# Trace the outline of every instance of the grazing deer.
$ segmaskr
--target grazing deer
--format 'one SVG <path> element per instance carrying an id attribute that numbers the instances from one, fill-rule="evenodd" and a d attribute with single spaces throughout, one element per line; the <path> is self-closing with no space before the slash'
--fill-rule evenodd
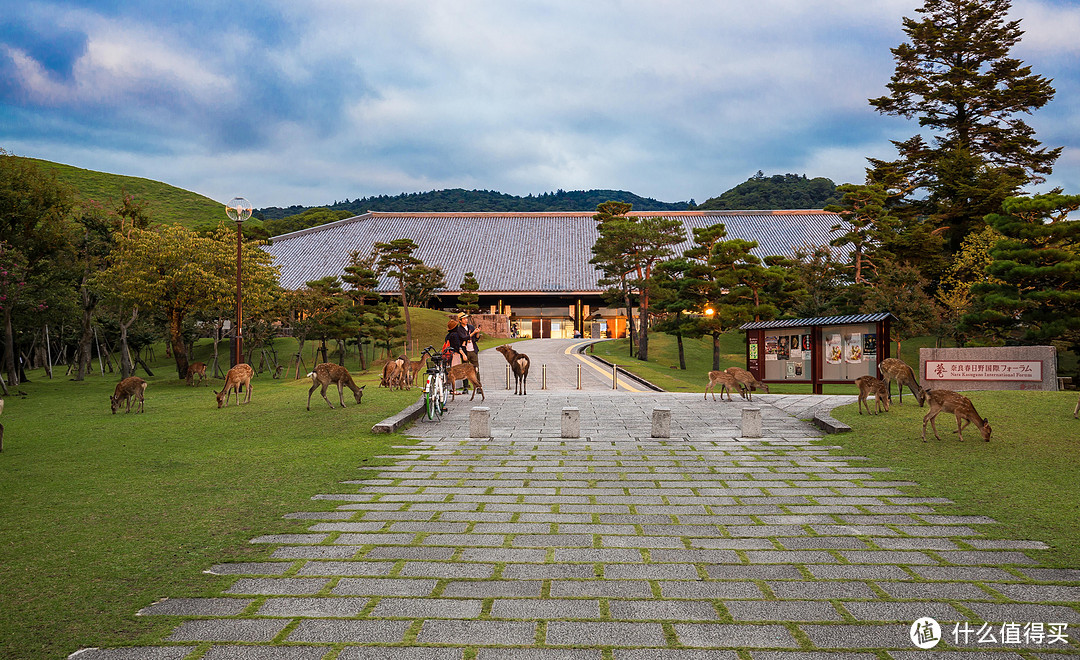
<path id="1" fill-rule="evenodd" d="M 236 390 L 237 405 L 240 405 L 240 387 L 246 388 L 246 396 L 245 403 L 250 402 L 252 393 L 251 380 L 254 374 L 252 367 L 245 363 L 241 363 L 230 369 L 226 375 L 226 383 L 222 390 L 215 394 L 219 410 L 223 405 L 227 407 L 229 399 L 233 390 Z"/>
<path id="2" fill-rule="evenodd" d="M 405 379 L 405 372 L 409 363 L 407 356 L 403 355 L 394 360 L 390 360 L 384 365 L 382 379 L 380 383 L 380 387 L 387 387 L 392 390 L 396 387 L 398 390 L 407 389 Z"/>
<path id="3" fill-rule="evenodd" d="M 496 350 L 500 352 L 511 366 L 515 377 L 515 395 L 526 395 L 526 382 L 531 362 L 528 356 L 515 350 L 507 345 L 496 346 Z"/>
<path id="4" fill-rule="evenodd" d="M 138 403 L 136 413 L 143 412 L 144 397 L 144 393 L 148 385 L 142 378 L 132 376 L 124 379 L 119 382 L 116 387 L 113 394 L 110 398 L 112 414 L 115 414 L 121 405 L 126 401 L 126 408 L 125 412 L 130 412 L 131 408 L 131 401 L 133 397 Z"/>
<path id="5" fill-rule="evenodd" d="M 924 405 L 926 398 L 926 392 L 919 383 L 912 368 L 900 359 L 894 358 L 887 358 L 880 363 L 879 370 L 888 390 L 888 395 L 891 399 L 891 381 L 896 380 L 898 384 L 898 389 L 901 405 L 903 388 L 906 385 L 918 401 L 920 408 Z"/>
<path id="6" fill-rule="evenodd" d="M 718 383 L 720 385 L 721 399 L 722 401 L 725 390 L 727 391 L 728 401 L 732 401 L 731 395 L 731 391 L 738 389 L 744 399 L 746 396 L 743 386 L 731 374 L 724 371 L 710 371 L 708 375 L 709 382 L 705 390 L 705 396 L 706 400 L 711 389 L 714 402 L 715 400 L 715 388 Z"/>
<path id="7" fill-rule="evenodd" d="M 310 402 L 311 396 L 315 389 L 321 386 L 321 394 L 332 410 L 334 407 L 326 395 L 328 386 L 336 383 L 339 393 L 339 403 L 344 409 L 343 390 L 347 386 L 353 392 L 356 403 L 360 404 L 362 399 L 364 386 L 357 386 L 348 370 L 342 366 L 330 363 L 321 363 L 311 372 L 306 375 L 312 379 L 313 384 L 309 391 L 307 410 L 310 410 Z"/>
<path id="8" fill-rule="evenodd" d="M 199 384 L 205 384 L 206 376 L 206 365 L 202 362 L 196 362 L 189 365 L 186 378 L 187 385 L 194 385 L 194 375 L 199 375 Z"/>
<path id="9" fill-rule="evenodd" d="M 968 424 L 973 423 L 978 427 L 984 440 L 990 442 L 992 430 L 988 420 L 979 415 L 968 398 L 955 392 L 942 389 L 925 390 L 930 403 L 930 410 L 924 418 L 922 433 L 923 441 L 926 441 L 925 432 L 926 425 L 929 420 L 935 436 L 940 441 L 934 421 L 937 415 L 941 412 L 953 413 L 956 418 L 958 427 L 956 432 L 960 441 L 963 441 L 962 431 Z"/>
<path id="10" fill-rule="evenodd" d="M 875 408 L 877 413 L 880 413 L 883 406 L 885 412 L 888 412 L 890 407 L 889 400 L 889 391 L 885 382 L 867 374 L 855 380 L 855 384 L 859 387 L 858 404 L 858 411 L 861 416 L 864 403 L 868 414 L 872 414 L 867 400 L 872 393 L 875 397 Z"/>
<path id="11" fill-rule="evenodd" d="M 449 367 L 447 371 L 447 383 L 453 383 L 458 380 L 467 380 L 472 386 L 472 394 L 469 401 L 471 401 L 475 398 L 475 394 L 480 391 L 483 402 L 485 397 L 478 373 L 474 365 L 468 361 L 463 363 Z M 451 388 L 452 400 L 456 398 L 456 391 Z"/>
<path id="12" fill-rule="evenodd" d="M 751 392 L 760 387 L 765 393 L 769 393 L 769 389 L 767 385 L 758 380 L 752 373 L 744 369 L 737 367 L 728 367 L 725 371 L 736 379 L 745 390 L 745 397 L 752 401 L 752 396 Z"/>

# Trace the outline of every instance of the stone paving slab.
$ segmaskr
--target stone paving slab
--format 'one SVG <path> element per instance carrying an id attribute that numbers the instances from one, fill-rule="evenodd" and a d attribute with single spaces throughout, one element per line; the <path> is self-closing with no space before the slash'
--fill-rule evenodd
<path id="1" fill-rule="evenodd" d="M 420 440 L 370 480 L 349 480 L 330 493 L 313 496 L 336 510 L 290 514 L 301 528 L 294 534 L 256 536 L 251 542 L 272 545 L 269 561 L 213 565 L 209 572 L 236 577 L 218 598 L 162 600 L 140 612 L 182 618 L 160 646 L 82 651 L 82 660 L 297 659 L 503 660 L 932 660 L 908 638 L 912 621 L 930 615 L 941 623 L 943 641 L 932 657 L 953 660 L 1059 660 L 1080 650 L 1080 569 L 1041 568 L 1025 551 L 1044 547 L 1039 541 L 986 539 L 990 517 L 951 514 L 948 499 L 932 497 L 858 457 L 833 455 L 805 416 L 837 402 L 815 397 L 756 396 L 754 402 L 704 402 L 697 395 L 541 392 L 521 398 L 495 391 L 488 394 L 493 437 L 469 439 L 468 406 L 459 402 L 439 424 L 420 422 L 409 433 Z M 1066 625 L 1067 639 L 1053 644 L 953 644 L 951 627 L 968 623 L 974 628 L 1011 622 Z M 741 409 L 762 408 L 766 439 L 739 438 Z M 672 410 L 672 438 L 649 438 L 652 407 Z M 565 405 L 579 408 L 582 438 L 560 438 L 560 411 Z"/>

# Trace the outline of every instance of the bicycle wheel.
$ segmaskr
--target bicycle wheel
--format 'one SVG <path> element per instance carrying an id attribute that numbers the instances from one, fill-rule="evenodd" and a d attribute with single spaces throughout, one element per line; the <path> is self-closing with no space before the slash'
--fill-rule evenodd
<path id="1" fill-rule="evenodd" d="M 435 378 L 429 375 L 426 379 L 424 394 L 425 412 L 428 419 L 434 421 L 441 412 L 439 409 L 438 400 L 435 387 Z"/>
<path id="2" fill-rule="evenodd" d="M 447 408 L 447 404 L 449 396 L 449 390 L 448 385 L 442 373 L 437 378 L 437 398 L 440 408 L 440 412 L 445 412 Z"/>

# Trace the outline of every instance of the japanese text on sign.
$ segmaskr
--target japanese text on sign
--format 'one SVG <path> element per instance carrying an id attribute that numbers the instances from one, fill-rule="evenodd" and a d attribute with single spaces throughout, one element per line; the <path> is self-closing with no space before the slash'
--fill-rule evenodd
<path id="1" fill-rule="evenodd" d="M 997 381 L 1033 381 L 1038 382 L 1042 380 L 1042 362 L 1037 360 L 1033 361 L 999 360 L 928 360 L 925 364 L 925 379 L 930 380 Z"/>

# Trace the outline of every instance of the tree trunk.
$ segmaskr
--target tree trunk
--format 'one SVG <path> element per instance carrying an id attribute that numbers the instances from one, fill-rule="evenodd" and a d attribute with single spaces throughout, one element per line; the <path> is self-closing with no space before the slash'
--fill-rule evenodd
<path id="1" fill-rule="evenodd" d="M 139 353 L 137 351 L 134 355 L 135 362 L 143 368 L 148 377 L 153 377 L 154 375 Z"/>
<path id="2" fill-rule="evenodd" d="M 137 318 L 139 308 L 135 307 L 132 312 L 131 318 L 125 324 L 122 319 L 119 321 L 120 335 L 120 357 L 121 379 L 126 379 L 134 374 L 134 368 L 127 339 L 128 330 Z"/>
<path id="3" fill-rule="evenodd" d="M 177 367 L 178 377 L 182 380 L 186 379 L 189 364 L 186 356 L 185 345 L 182 330 L 183 312 L 174 309 L 169 311 L 170 329 L 169 327 L 170 339 L 169 345 Z"/>
<path id="4" fill-rule="evenodd" d="M 400 289 L 401 302 L 402 304 L 405 320 L 406 330 L 406 346 L 412 345 L 411 320 L 405 290 L 404 275 L 403 271 L 398 277 Z"/>
<path id="5" fill-rule="evenodd" d="M 627 316 L 627 325 L 630 342 L 630 356 L 634 356 L 637 336 L 636 327 L 632 312 L 629 289 L 625 278 L 623 278 L 622 285 Z"/>
<path id="6" fill-rule="evenodd" d="M 679 361 L 681 371 L 686 369 L 685 357 L 684 352 L 683 337 L 680 331 L 676 336 L 677 338 L 677 342 Z"/>
<path id="7" fill-rule="evenodd" d="M 357 340 L 358 349 L 359 357 L 359 365 L 361 371 L 366 371 L 366 357 L 364 353 L 362 341 L 363 335 L 358 333 Z"/>
<path id="8" fill-rule="evenodd" d="M 712 333 L 713 341 L 713 365 L 712 370 L 717 371 L 720 369 L 720 340 L 719 342 L 720 333 Z"/>
<path id="9" fill-rule="evenodd" d="M 643 288 L 639 298 L 639 305 L 641 320 L 641 325 L 639 333 L 639 342 L 638 359 L 644 361 L 648 361 L 648 334 L 649 320 L 648 311 L 649 307 L 648 290 Z"/>
<path id="10" fill-rule="evenodd" d="M 211 378 L 216 377 L 224 378 L 225 376 L 221 371 L 219 364 L 219 344 L 221 337 L 221 332 L 224 321 L 220 318 L 215 321 L 214 327 L 213 350 L 213 356 L 212 367 L 210 375 Z"/>
<path id="11" fill-rule="evenodd" d="M 14 336 L 11 318 L 10 306 L 5 304 L 4 309 L 5 342 L 4 359 L 4 369 L 7 374 L 7 381 L 14 387 L 18 385 L 19 381 L 15 363 L 15 358 L 16 352 L 14 344 Z"/>

